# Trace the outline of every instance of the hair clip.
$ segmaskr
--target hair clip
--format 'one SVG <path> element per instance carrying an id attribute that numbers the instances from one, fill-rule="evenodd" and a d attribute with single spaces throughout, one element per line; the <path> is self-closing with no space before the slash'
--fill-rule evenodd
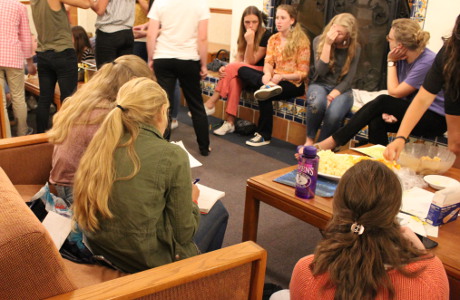
<path id="1" fill-rule="evenodd" d="M 124 112 L 126 111 L 126 109 L 120 105 L 115 106 L 120 109 Z"/>
<path id="2" fill-rule="evenodd" d="M 362 232 L 363 234 L 365 228 L 364 227 L 364 226 L 359 224 L 356 222 L 352 224 L 350 230 L 351 228 L 351 232 L 355 234 L 362 235 Z"/>

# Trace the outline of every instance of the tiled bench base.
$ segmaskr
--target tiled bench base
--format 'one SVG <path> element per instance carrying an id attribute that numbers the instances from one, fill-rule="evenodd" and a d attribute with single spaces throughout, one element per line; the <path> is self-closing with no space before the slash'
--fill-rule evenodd
<path id="1" fill-rule="evenodd" d="M 273 101 L 274 111 L 273 130 L 272 135 L 273 137 L 299 146 L 305 142 L 306 132 L 306 98 L 302 97 L 279 101 Z M 240 100 L 238 111 L 238 117 L 256 123 L 259 116 L 259 112 L 257 102 L 253 97 L 252 92 L 243 91 Z M 202 86 L 202 92 L 203 100 L 205 103 L 213 93 L 219 79 L 217 72 L 209 72 L 210 74 L 201 82 Z M 443 146 L 447 146 L 447 140 L 445 137 L 429 138 L 410 136 L 411 141 L 421 141 Z M 225 111 L 227 100 L 221 97 L 216 104 L 216 110 L 213 116 L 223 120 L 226 116 Z M 367 127 L 362 130 L 344 147 L 347 148 L 367 141 Z M 389 141 L 391 142 L 395 135 L 389 132 Z M 181 104 L 186 105 L 182 96 Z"/>

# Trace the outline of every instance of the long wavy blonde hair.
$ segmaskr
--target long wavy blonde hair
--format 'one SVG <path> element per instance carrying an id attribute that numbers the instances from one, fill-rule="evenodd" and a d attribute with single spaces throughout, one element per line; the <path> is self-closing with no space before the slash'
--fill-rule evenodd
<path id="1" fill-rule="evenodd" d="M 73 207 L 74 219 L 82 230 L 93 231 L 99 229 L 99 218 L 109 218 L 113 216 L 109 208 L 109 198 L 113 183 L 117 180 L 127 180 L 134 177 L 140 169 L 140 162 L 134 148 L 134 144 L 138 136 L 140 123 L 150 124 L 154 125 L 159 123 L 162 118 L 167 118 L 166 113 L 161 114 L 162 107 L 169 104 L 166 92 L 155 82 L 148 78 L 143 77 L 132 79 L 120 88 L 116 101 L 116 105 L 122 106 L 113 108 L 108 114 L 93 138 L 81 160 L 76 173 L 73 192 L 74 200 Z M 114 163 L 114 152 L 119 147 L 127 147 L 129 157 L 133 165 L 131 174 L 122 178 L 116 178 L 116 169 Z M 129 138 L 125 141 L 120 141 L 125 133 Z"/>
<path id="2" fill-rule="evenodd" d="M 283 10 L 287 12 L 290 17 L 295 20 L 292 26 L 290 33 L 288 34 L 286 43 L 284 47 L 283 54 L 284 58 L 289 58 L 295 55 L 299 47 L 310 47 L 310 41 L 307 36 L 303 31 L 300 25 L 297 21 L 297 13 L 294 7 L 290 5 L 282 4 L 277 7 L 277 10 Z"/>
<path id="3" fill-rule="evenodd" d="M 263 14 L 257 7 L 253 6 L 248 6 L 243 12 L 240 23 L 240 28 L 237 42 L 238 48 L 238 53 L 244 55 L 247 44 L 246 40 L 244 37 L 246 30 L 244 24 L 244 18 L 249 15 L 253 15 L 257 16 L 259 23 L 257 29 L 255 33 L 254 42 L 254 54 L 258 50 L 261 39 L 266 30 L 264 27 Z"/>
<path id="4" fill-rule="evenodd" d="M 334 24 L 342 26 L 348 31 L 349 37 L 347 41 L 348 46 L 347 57 L 344 65 L 341 71 L 339 78 L 343 78 L 349 71 L 350 66 L 352 61 L 356 54 L 356 50 L 358 46 L 358 26 L 356 18 L 352 14 L 348 13 L 344 13 L 336 15 L 332 18 L 330 22 L 326 25 L 320 37 L 317 49 L 316 50 L 318 60 L 320 57 L 326 40 L 327 34 L 332 26 Z M 335 44 L 332 44 L 329 63 L 329 69 L 334 71 L 335 59 L 334 55 L 335 51 Z"/>
<path id="5" fill-rule="evenodd" d="M 47 132 L 50 143 L 61 144 L 66 138 L 74 125 L 84 125 L 97 124 L 101 123 L 105 116 L 105 114 L 91 120 L 90 115 L 92 111 L 98 108 L 108 108 L 113 107 L 119 88 L 125 83 L 134 77 L 144 77 L 153 78 L 153 73 L 148 67 L 145 61 L 135 55 L 125 55 L 118 58 L 112 63 L 105 64 L 90 80 L 73 95 L 65 100 L 61 108 L 53 118 L 53 127 Z"/>

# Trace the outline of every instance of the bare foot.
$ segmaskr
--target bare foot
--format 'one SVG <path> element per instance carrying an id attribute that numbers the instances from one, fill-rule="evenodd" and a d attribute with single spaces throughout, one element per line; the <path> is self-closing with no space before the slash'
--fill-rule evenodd
<path id="1" fill-rule="evenodd" d="M 338 146 L 337 145 L 337 144 L 332 137 L 330 137 L 318 143 L 318 146 L 319 148 L 324 150 L 333 149 Z"/>

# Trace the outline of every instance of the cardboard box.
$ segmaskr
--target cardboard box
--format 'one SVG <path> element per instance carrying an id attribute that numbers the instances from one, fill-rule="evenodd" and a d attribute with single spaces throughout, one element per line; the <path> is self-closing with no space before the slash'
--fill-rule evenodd
<path id="1" fill-rule="evenodd" d="M 450 187 L 439 191 L 434 194 L 433 200 L 429 210 L 428 215 L 426 219 L 427 223 L 436 226 L 444 224 L 456 220 L 460 211 L 460 189 L 459 185 L 454 187 Z"/>

